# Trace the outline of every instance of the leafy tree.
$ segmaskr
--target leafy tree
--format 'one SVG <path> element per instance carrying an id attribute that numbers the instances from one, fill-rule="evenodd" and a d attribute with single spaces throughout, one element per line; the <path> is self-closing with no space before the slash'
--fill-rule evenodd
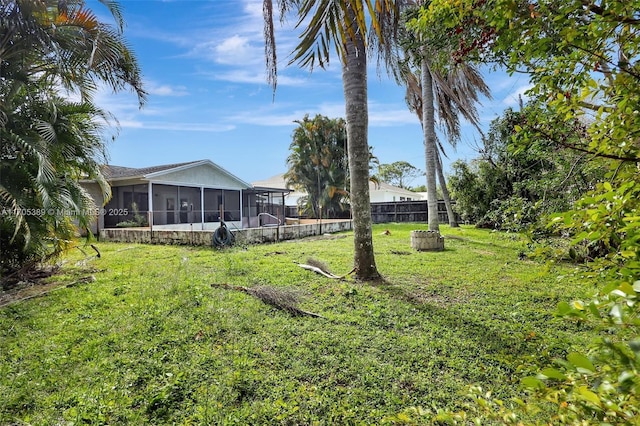
<path id="1" fill-rule="evenodd" d="M 539 138 L 523 146 L 514 144 L 513 138 L 517 136 L 516 127 L 524 124 L 533 117 L 540 118 L 542 113 L 534 106 L 528 106 L 519 112 L 509 109 L 491 123 L 488 133 L 482 138 L 483 144 L 480 158 L 468 164 L 461 161 L 454 163 L 450 183 L 456 198 L 456 208 L 465 220 L 493 228 L 520 231 L 534 224 L 539 228 L 544 227 L 543 218 L 554 212 L 567 210 L 603 176 L 601 169 L 602 162 L 591 161 L 580 153 L 557 146 L 549 139 Z M 583 137 L 579 132 L 573 132 L 567 140 Z"/>
<path id="2" fill-rule="evenodd" d="M 100 82 L 117 91 L 129 86 L 138 93 L 141 103 L 145 96 L 137 63 L 122 37 L 122 17 L 116 2 L 105 2 L 117 22 L 117 28 L 101 23 L 82 1 L 42 1 L 16 0 L 0 6 L 0 126 L 0 246 L 1 251 L 0 274 L 8 277 L 15 271 L 27 269 L 48 258 L 58 255 L 73 239 L 78 225 L 87 227 L 95 211 L 91 199 L 78 183 L 82 179 L 96 179 L 101 185 L 105 196 L 109 197 L 109 189 L 100 171 L 99 162 L 105 156 L 101 130 L 109 115 L 91 102 L 91 95 Z M 63 93 L 79 93 L 81 101 L 71 102 Z"/>
<path id="3" fill-rule="evenodd" d="M 379 165 L 378 170 L 378 174 L 381 180 L 401 188 L 408 188 L 407 182 L 419 176 L 423 176 L 424 172 L 405 161 L 397 161 L 392 163 Z"/>
<path id="4" fill-rule="evenodd" d="M 604 2 L 585 0 L 492 0 L 463 0 L 455 3 L 442 0 L 435 0 L 413 24 L 419 30 L 456 40 L 459 47 L 453 56 L 499 61 L 510 70 L 528 72 L 533 84 L 531 93 L 543 114 L 527 116 L 527 121 L 514 127 L 519 142 L 527 145 L 541 138 L 552 142 L 553 147 L 566 147 L 592 158 L 599 157 L 609 166 L 605 177 L 567 211 L 552 222 L 572 236 L 574 244 L 595 246 L 598 257 L 590 266 L 592 278 L 602 283 L 599 293 L 590 303 L 560 304 L 558 314 L 590 322 L 607 333 L 595 339 L 590 354 L 571 354 L 558 362 L 559 368 L 544 369 L 539 376 L 523 379 L 523 384 L 558 406 L 552 423 L 637 424 L 640 418 L 640 340 L 638 296 L 640 292 L 640 183 L 640 113 L 640 93 L 637 89 L 640 83 L 640 1 L 616 0 Z M 585 137 L 572 137 L 577 133 Z"/>
<path id="5" fill-rule="evenodd" d="M 331 119 L 317 114 L 312 120 L 307 115 L 301 121 L 297 121 L 298 127 L 294 130 L 290 149 L 291 153 L 287 159 L 288 170 L 285 176 L 287 183 L 307 194 L 302 200 L 302 210 L 316 218 L 323 217 L 335 217 L 346 208 L 347 186 L 347 157 L 345 121 L 341 119 Z"/>
<path id="6" fill-rule="evenodd" d="M 282 16 L 292 7 L 296 7 L 299 26 L 304 23 L 305 28 L 301 36 L 301 41 L 294 51 L 292 62 L 298 62 L 305 68 L 325 67 L 329 62 L 332 45 L 341 61 L 346 114 L 351 202 L 354 226 L 354 264 L 357 279 L 370 280 L 379 278 L 373 249 L 369 186 L 368 109 L 367 98 L 367 53 L 373 45 L 386 58 L 390 59 L 398 26 L 399 15 L 396 0 L 344 0 L 336 1 L 314 0 L 278 0 L 279 9 Z M 268 78 L 275 88 L 277 75 L 275 41 L 273 27 L 273 0 L 263 0 Z"/>

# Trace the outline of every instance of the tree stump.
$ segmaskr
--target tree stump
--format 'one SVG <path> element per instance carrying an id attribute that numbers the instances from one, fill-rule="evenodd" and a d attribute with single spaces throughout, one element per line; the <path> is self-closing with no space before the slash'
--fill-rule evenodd
<path id="1" fill-rule="evenodd" d="M 440 251 L 444 250 L 444 237 L 442 237 L 438 231 L 427 231 L 418 230 L 414 231 L 411 231 L 411 247 L 419 251 Z"/>

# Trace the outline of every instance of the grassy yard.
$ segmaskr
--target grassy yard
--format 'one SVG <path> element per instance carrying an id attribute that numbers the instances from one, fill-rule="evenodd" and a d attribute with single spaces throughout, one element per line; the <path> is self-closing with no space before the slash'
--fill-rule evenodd
<path id="1" fill-rule="evenodd" d="M 208 248 L 97 243 L 103 257 L 89 259 L 78 249 L 68 255 L 62 273 L 48 282 L 74 285 L 0 308 L 0 424 L 148 424 L 385 424 L 410 407 L 461 409 L 468 401 L 465 396 L 469 385 L 478 384 L 504 399 L 521 394 L 519 380 L 559 356 L 583 347 L 588 331 L 552 315 L 558 301 L 587 297 L 594 285 L 578 279 L 572 266 L 540 263 L 518 257 L 524 246 L 516 236 L 465 227 L 458 229 L 443 228 L 447 250 L 435 254 L 410 250 L 410 230 L 427 228 L 424 224 L 396 224 L 373 227 L 377 265 L 385 280 L 376 284 L 331 280 L 296 266 L 311 257 L 323 261 L 338 275 L 352 268 L 352 233 L 325 238 L 218 250 Z M 293 316 L 240 291 L 210 286 L 214 283 L 296 289 L 304 296 L 299 306 L 324 318 Z M 427 423 L 428 416 L 413 420 Z"/>

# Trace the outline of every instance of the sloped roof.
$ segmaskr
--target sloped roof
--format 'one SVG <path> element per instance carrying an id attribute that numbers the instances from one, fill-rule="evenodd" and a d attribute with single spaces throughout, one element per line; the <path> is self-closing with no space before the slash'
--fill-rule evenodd
<path id="1" fill-rule="evenodd" d="M 306 193 L 297 190 L 291 187 L 291 185 L 287 185 L 286 181 L 283 174 L 279 174 L 264 180 L 256 181 L 252 182 L 253 187 L 256 189 L 274 189 L 287 190 L 289 195 L 294 197 L 298 196 L 306 195 Z"/>
<path id="2" fill-rule="evenodd" d="M 280 174 L 271 177 L 267 179 L 252 182 L 253 187 L 275 188 L 286 189 L 293 190 L 290 186 L 286 184 L 286 182 L 284 178 L 284 174 Z"/>
<path id="3" fill-rule="evenodd" d="M 401 194 L 406 194 L 407 196 L 411 196 L 415 197 L 418 193 L 410 191 L 406 189 L 394 186 L 389 184 L 381 181 L 377 183 L 371 182 L 369 184 L 370 191 L 388 191 Z"/>
<path id="4" fill-rule="evenodd" d="M 218 165 L 209 160 L 199 160 L 189 162 L 153 166 L 140 168 L 134 168 L 110 165 L 103 166 L 103 173 L 108 181 L 115 181 L 133 179 L 140 179 L 153 180 L 160 179 L 165 175 L 190 169 L 195 167 L 206 166 L 215 170 L 219 173 L 247 188 L 252 186 Z"/>
<path id="5" fill-rule="evenodd" d="M 290 189 L 294 193 L 304 194 L 304 192 L 296 191 L 286 184 L 286 180 L 284 178 L 284 174 L 278 174 L 267 179 L 253 182 L 251 183 L 255 187 L 280 188 L 285 188 Z M 370 192 L 377 191 L 386 191 L 405 195 L 411 197 L 416 197 L 416 192 L 409 191 L 409 190 L 397 187 L 381 181 L 377 183 L 369 181 L 369 188 Z"/>
<path id="6" fill-rule="evenodd" d="M 140 178 L 152 173 L 167 171 L 192 164 L 200 163 L 202 161 L 191 161 L 193 162 L 178 163 L 138 168 L 134 168 L 111 165 L 103 165 L 103 174 L 107 180 L 113 180 L 133 178 Z"/>

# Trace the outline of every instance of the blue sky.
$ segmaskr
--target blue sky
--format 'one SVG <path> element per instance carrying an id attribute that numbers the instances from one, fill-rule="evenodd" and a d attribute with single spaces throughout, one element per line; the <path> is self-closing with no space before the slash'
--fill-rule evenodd
<path id="1" fill-rule="evenodd" d="M 125 36 L 138 57 L 149 96 L 147 104 L 140 110 L 134 96 L 128 93 L 114 94 L 102 91 L 95 96 L 98 104 L 115 115 L 119 122 L 119 129 L 109 129 L 116 139 L 108 144 L 109 162 L 115 165 L 137 167 L 205 159 L 209 159 L 248 182 L 264 179 L 286 171 L 286 158 L 296 120 L 320 114 L 333 118 L 344 116 L 344 104 L 339 63 L 334 60 L 326 70 L 318 69 L 311 72 L 287 65 L 296 37 L 292 21 L 277 29 L 279 75 L 276 96 L 266 82 L 262 12 L 262 0 L 163 1 L 155 0 L 121 0 L 126 23 Z M 384 70 L 377 71 L 372 59 L 369 75 L 369 143 L 382 164 L 402 160 L 424 170 L 424 153 L 419 120 L 406 107 L 403 88 L 387 77 Z M 526 78 L 509 77 L 504 73 L 487 71 L 482 74 L 492 90 L 493 100 L 484 99 L 479 109 L 482 122 L 485 127 L 506 108 L 517 104 L 517 96 L 529 87 Z M 473 147 L 480 137 L 470 125 L 464 125 L 462 138 L 456 150 L 448 149 L 449 162 L 458 158 L 468 160 L 477 157 Z M 105 21 L 109 15 L 102 6 L 91 0 L 87 3 Z M 422 177 L 415 185 L 424 184 Z"/>

